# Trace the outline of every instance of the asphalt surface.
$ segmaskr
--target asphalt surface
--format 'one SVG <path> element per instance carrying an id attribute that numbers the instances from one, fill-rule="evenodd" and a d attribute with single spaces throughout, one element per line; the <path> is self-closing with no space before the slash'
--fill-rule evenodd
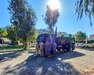
<path id="1" fill-rule="evenodd" d="M 55 56 L 48 58 L 37 56 L 36 56 L 34 52 L 30 51 L 22 51 L 18 52 L 4 53 L 0 53 L 0 75 L 94 75 L 94 50 L 90 50 L 78 49 L 74 49 L 76 50 L 72 52 L 62 53 L 57 53 Z"/>

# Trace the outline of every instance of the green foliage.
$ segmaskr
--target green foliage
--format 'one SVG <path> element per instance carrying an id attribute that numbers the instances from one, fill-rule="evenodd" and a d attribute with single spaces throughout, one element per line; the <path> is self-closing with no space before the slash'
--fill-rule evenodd
<path id="1" fill-rule="evenodd" d="M 59 12 L 58 9 L 52 10 L 51 9 L 47 4 L 47 8 L 44 20 L 45 22 L 48 26 L 49 32 L 50 30 L 50 35 L 51 37 L 50 38 L 53 43 L 54 39 L 54 38 L 51 34 L 55 33 L 54 29 L 55 25 L 57 22 L 59 16 Z"/>
<path id="2" fill-rule="evenodd" d="M 76 3 L 76 13 L 78 14 L 78 18 L 80 18 L 81 19 L 84 13 L 89 17 L 90 21 L 90 25 L 92 26 L 92 21 L 91 20 L 93 15 L 94 17 L 94 0 L 77 0 Z"/>
<path id="3" fill-rule="evenodd" d="M 77 42 L 78 40 L 78 42 L 81 41 L 85 41 L 86 37 L 87 37 L 86 34 L 86 33 L 80 31 L 78 32 L 77 32 L 74 36 Z"/>
<path id="4" fill-rule="evenodd" d="M 7 36 L 10 40 L 15 41 L 19 40 L 18 39 L 16 28 L 14 25 L 10 25 L 12 26 L 7 26 L 6 28 L 8 35 Z"/>
<path id="5" fill-rule="evenodd" d="M 0 28 L 0 37 L 6 37 L 7 36 L 7 32 L 4 28 Z"/>
<path id="6" fill-rule="evenodd" d="M 9 4 L 9 8 L 8 8 L 10 11 L 12 18 L 11 16 L 11 21 L 13 25 L 15 25 L 17 32 L 17 34 L 25 43 L 29 41 L 30 36 L 33 34 L 32 29 L 34 28 L 36 20 L 36 17 L 34 12 L 30 5 L 28 5 L 27 0 L 10 0 Z M 26 43 L 25 46 L 26 48 Z"/>
<path id="7" fill-rule="evenodd" d="M 32 43 L 35 43 L 38 35 L 37 31 L 34 27 L 34 29 L 32 29 L 33 34 L 31 35 L 30 40 Z"/>
<path id="8" fill-rule="evenodd" d="M 59 16 L 59 12 L 58 9 L 54 10 L 51 10 L 49 6 L 47 6 L 47 9 L 44 20 L 46 24 L 47 24 L 49 29 L 50 29 L 51 32 L 53 32 L 54 27 L 57 22 Z"/>

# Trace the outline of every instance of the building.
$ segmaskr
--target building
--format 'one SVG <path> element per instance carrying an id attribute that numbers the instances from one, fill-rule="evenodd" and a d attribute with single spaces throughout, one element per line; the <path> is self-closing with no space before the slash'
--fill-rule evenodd
<path id="1" fill-rule="evenodd" d="M 68 37 L 68 34 L 65 32 L 58 32 L 57 35 L 57 37 L 62 37 L 60 36 Z"/>
<path id="2" fill-rule="evenodd" d="M 93 34 L 89 36 L 89 40 L 94 40 L 94 34 Z"/>
<path id="3" fill-rule="evenodd" d="M 45 33 L 46 33 L 50 32 L 46 29 L 39 29 L 37 30 L 38 34 L 39 35 Z"/>
<path id="4" fill-rule="evenodd" d="M 70 34 L 68 34 L 65 32 L 57 32 L 57 37 L 61 37 L 62 36 L 66 37 L 70 37 Z M 38 34 L 38 35 L 46 33 L 49 33 L 49 30 L 45 29 L 39 29 L 37 30 Z"/>

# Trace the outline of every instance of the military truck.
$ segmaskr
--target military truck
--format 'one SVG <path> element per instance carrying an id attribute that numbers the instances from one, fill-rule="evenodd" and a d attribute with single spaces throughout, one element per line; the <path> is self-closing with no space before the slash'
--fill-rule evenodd
<path id="1" fill-rule="evenodd" d="M 75 48 L 75 38 L 67 37 L 57 37 L 56 40 L 57 46 L 57 50 L 60 51 L 68 52 L 69 51 L 73 51 Z"/>
<path id="2" fill-rule="evenodd" d="M 56 35 L 52 34 L 51 36 L 54 37 L 54 41 L 56 42 L 57 46 L 57 50 L 60 51 L 66 52 L 71 51 L 73 51 L 75 48 L 75 39 L 74 38 L 66 37 L 56 37 Z M 37 40 L 37 44 L 39 44 L 39 42 L 43 42 L 45 45 L 46 39 L 47 37 L 51 37 L 50 36 L 48 33 L 46 33 L 38 35 Z M 45 53 L 45 49 L 44 47 L 44 51 Z"/>

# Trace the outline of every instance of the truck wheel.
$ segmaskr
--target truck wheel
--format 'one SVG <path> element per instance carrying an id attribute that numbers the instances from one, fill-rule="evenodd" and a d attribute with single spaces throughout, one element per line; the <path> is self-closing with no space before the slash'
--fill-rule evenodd
<path id="1" fill-rule="evenodd" d="M 60 49 L 56 49 L 59 51 L 60 51 Z"/>

